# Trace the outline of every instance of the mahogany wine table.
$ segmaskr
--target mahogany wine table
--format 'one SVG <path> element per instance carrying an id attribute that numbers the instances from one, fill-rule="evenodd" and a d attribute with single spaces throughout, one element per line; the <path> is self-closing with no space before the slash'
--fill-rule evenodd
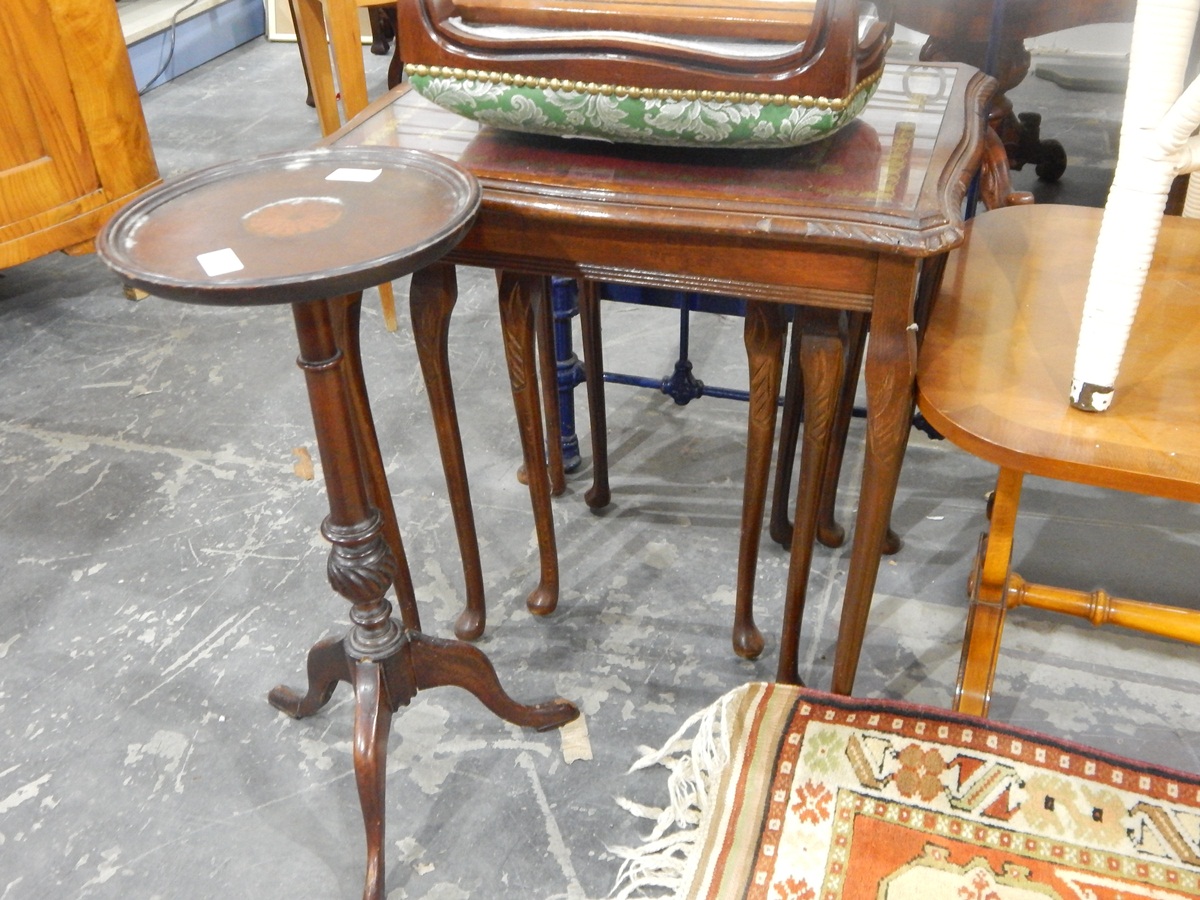
<path id="1" fill-rule="evenodd" d="M 315 644 L 308 658 L 308 688 L 303 694 L 281 686 L 270 692 L 270 704 L 296 718 L 312 715 L 327 703 L 341 680 L 355 690 L 354 763 L 367 837 L 368 863 L 364 899 L 384 897 L 383 843 L 387 745 L 392 715 L 421 689 L 454 684 L 473 692 L 492 712 L 516 724 L 544 729 L 571 721 L 578 711 L 565 700 L 524 707 L 506 696 L 486 656 L 472 645 L 429 637 L 421 632 L 410 575 L 376 437 L 359 355 L 358 328 L 362 289 L 412 273 L 414 282 L 438 291 L 454 291 L 453 268 L 438 262 L 470 226 L 479 205 L 479 185 L 469 174 L 441 159 L 414 151 L 353 148 L 279 154 L 213 167 L 160 187 L 122 210 L 102 234 L 97 248 L 104 261 L 129 284 L 170 300 L 230 306 L 291 303 L 330 506 L 321 531 L 332 544 L 327 571 L 333 588 L 353 604 L 348 636 Z M 393 620 L 386 592 L 394 587 L 403 622 Z"/>
<path id="2" fill-rule="evenodd" d="M 806 421 L 778 679 L 797 682 L 797 648 L 817 514 L 816 498 L 845 358 L 844 316 L 871 317 L 865 375 L 868 409 L 865 464 L 835 665 L 833 689 L 848 694 L 853 681 L 913 409 L 919 299 L 935 290 L 946 254 L 963 237 L 962 198 L 983 151 L 984 110 L 995 82 L 956 63 L 889 66 L 862 117 L 826 141 L 795 149 L 753 151 L 675 150 L 529 136 L 486 128 L 441 109 L 402 87 L 382 97 L 328 140 L 335 146 L 422 148 L 457 162 L 481 181 L 484 199 L 476 222 L 446 259 L 500 271 L 500 313 L 541 552 L 541 581 L 528 602 L 535 613 L 553 610 L 558 594 L 557 558 L 538 399 L 531 309 L 548 274 L 747 298 L 745 334 L 751 385 L 745 490 L 739 551 L 734 645 L 742 655 L 756 656 L 764 646 L 750 609 L 782 369 L 786 305 L 796 305 L 801 325 Z M 450 389 L 445 344 L 450 307 L 416 297 L 413 322 L 428 381 L 446 403 Z M 460 446 L 443 445 L 447 473 L 462 472 L 461 496 L 467 496 Z M 482 594 L 465 615 L 471 630 L 483 628 Z"/>

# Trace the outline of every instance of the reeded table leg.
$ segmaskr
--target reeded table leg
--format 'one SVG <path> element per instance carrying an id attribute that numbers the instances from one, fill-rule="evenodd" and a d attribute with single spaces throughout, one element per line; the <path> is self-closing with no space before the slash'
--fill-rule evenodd
<path id="1" fill-rule="evenodd" d="M 540 557 L 540 582 L 527 599 L 527 608 L 536 615 L 547 615 L 556 609 L 559 593 L 558 558 L 552 515 L 550 481 L 547 466 L 537 376 L 534 322 L 534 295 L 544 287 L 541 276 L 522 275 L 505 271 L 499 277 L 499 305 L 504 344 L 534 518 Z"/>
<path id="2" fill-rule="evenodd" d="M 333 313 L 356 306 L 360 294 L 339 301 L 297 304 L 293 307 L 300 347 L 300 365 L 305 374 L 331 510 L 321 529 L 332 546 L 327 570 L 332 588 L 352 603 L 350 632 L 344 639 L 319 643 L 309 652 L 309 685 L 304 693 L 279 685 L 268 694 L 272 705 L 295 718 L 311 715 L 328 702 L 339 680 L 350 682 L 355 690 L 354 761 L 364 820 L 368 860 L 363 900 L 382 900 L 384 893 L 384 822 L 387 745 L 392 714 L 426 686 L 458 685 L 476 695 L 493 712 L 519 725 L 547 728 L 567 723 L 579 714 L 573 705 L 562 700 L 530 707 L 516 703 L 503 690 L 487 657 L 469 645 L 437 640 L 407 628 L 391 617 L 391 605 L 385 595 L 403 564 L 385 537 L 385 520 L 373 502 L 370 480 L 362 470 L 379 457 L 373 426 L 367 429 L 359 403 L 366 398 L 354 385 L 358 366 L 344 321 L 340 326 Z"/>

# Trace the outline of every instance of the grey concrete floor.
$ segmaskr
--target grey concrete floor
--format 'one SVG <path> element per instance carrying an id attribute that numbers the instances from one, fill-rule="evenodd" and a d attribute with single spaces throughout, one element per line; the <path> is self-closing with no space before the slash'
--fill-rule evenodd
<path id="1" fill-rule="evenodd" d="M 0 898 L 353 898 L 360 893 L 364 845 L 350 758 L 351 702 L 345 686 L 317 717 L 292 722 L 264 702 L 276 682 L 303 683 L 305 652 L 316 639 L 344 631 L 346 607 L 324 581 L 323 484 L 295 473 L 299 449 L 315 450 L 287 309 L 213 310 L 151 299 L 131 303 L 98 259 L 52 255 L 0 274 Z M 586 510 L 587 460 L 555 507 L 564 586 L 559 611 L 539 620 L 523 608 L 538 566 L 526 492 L 514 478 L 518 457 L 489 272 L 464 271 L 451 349 L 491 611 L 483 647 L 513 695 L 525 701 L 565 695 L 584 710 L 593 758 L 566 764 L 558 733 L 536 734 L 499 722 L 463 691 L 424 691 L 396 717 L 388 762 L 387 884 L 390 898 L 600 898 L 610 891 L 619 864 L 610 847 L 636 843 L 646 827 L 617 806 L 616 797 L 663 798 L 661 773 L 625 774 L 643 746 L 661 744 L 688 715 L 739 683 L 773 676 L 786 557 L 778 546 L 763 544 L 756 594 L 768 648 L 759 662 L 738 661 L 729 649 L 745 411 L 739 403 L 706 398 L 682 408 L 650 390 L 609 387 L 614 504 L 600 515 Z M 1184 769 L 1198 769 L 1197 653 L 1188 646 L 1021 611 L 1010 618 L 995 691 L 994 717 Z M 951 446 L 913 434 L 893 519 L 906 547 L 883 564 L 855 692 L 949 706 L 966 612 L 964 588 L 994 471 Z M 1193 507 L 1033 480 L 1027 487 L 1017 551 L 1025 575 L 1173 602 L 1194 603 L 1200 519 Z M 160 165 L 167 176 L 231 158 L 316 141 L 315 115 L 304 106 L 294 46 L 253 42 L 146 96 L 145 106 Z M 363 345 L 382 442 L 427 631 L 449 637 L 463 586 L 451 521 L 408 326 L 387 334 L 372 295 L 367 298 Z M 1014 99 L 1046 113 L 1046 133 L 1064 140 L 1074 164 L 1051 199 L 1093 198 L 1111 161 L 1118 97 L 1073 94 L 1031 78 Z M 665 375 L 674 359 L 674 314 L 614 304 L 606 306 L 606 350 L 613 369 Z M 817 548 L 800 657 L 809 684 L 827 687 L 848 551 Z M 704 315 L 693 323 L 692 358 L 707 383 L 745 385 L 740 320 Z M 862 431 L 854 424 L 840 502 L 854 507 Z"/>

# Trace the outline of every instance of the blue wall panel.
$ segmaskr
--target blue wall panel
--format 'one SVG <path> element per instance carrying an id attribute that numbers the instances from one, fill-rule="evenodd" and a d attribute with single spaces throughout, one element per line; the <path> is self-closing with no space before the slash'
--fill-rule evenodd
<path id="1" fill-rule="evenodd" d="M 265 34 L 265 10 L 261 0 L 227 0 L 229 1 L 178 23 L 175 30 L 173 50 L 171 29 L 140 40 L 128 48 L 139 91 L 143 91 L 152 83 L 156 87 L 242 44 Z M 155 76 L 165 64 L 165 69 L 161 75 Z"/>

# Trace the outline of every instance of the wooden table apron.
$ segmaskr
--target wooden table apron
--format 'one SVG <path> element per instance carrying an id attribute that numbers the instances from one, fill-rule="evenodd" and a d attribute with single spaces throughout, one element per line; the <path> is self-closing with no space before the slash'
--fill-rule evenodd
<path id="1" fill-rule="evenodd" d="M 677 150 L 527 136 L 485 128 L 434 106 L 402 86 L 371 105 L 327 142 L 417 147 L 451 158 L 480 178 L 484 201 L 475 225 L 448 260 L 499 271 L 502 326 L 542 557 L 542 579 L 530 602 L 552 606 L 557 594 L 557 564 L 537 394 L 531 306 L 546 275 L 570 276 L 679 290 L 729 294 L 747 298 L 746 344 L 751 376 L 746 488 L 739 553 L 739 591 L 753 584 L 783 359 L 784 303 L 799 308 L 806 415 L 779 670 L 779 680 L 798 681 L 796 650 L 817 515 L 816 491 L 841 373 L 840 311 L 870 315 L 870 333 L 865 368 L 867 404 L 866 456 L 834 669 L 833 690 L 850 693 L 911 421 L 918 338 L 914 317 L 918 296 L 933 296 L 946 252 L 963 240 L 962 197 L 982 152 L 983 113 L 995 83 L 968 66 L 920 64 L 887 67 L 878 92 L 860 119 L 819 145 L 772 151 Z M 414 301 L 414 328 L 427 378 L 441 384 L 432 401 L 453 418 L 445 345 L 450 308 L 433 309 L 437 298 L 454 292 L 421 290 Z M 459 460 L 446 471 L 462 473 L 461 497 L 467 499 L 461 451 L 442 447 Z"/>

